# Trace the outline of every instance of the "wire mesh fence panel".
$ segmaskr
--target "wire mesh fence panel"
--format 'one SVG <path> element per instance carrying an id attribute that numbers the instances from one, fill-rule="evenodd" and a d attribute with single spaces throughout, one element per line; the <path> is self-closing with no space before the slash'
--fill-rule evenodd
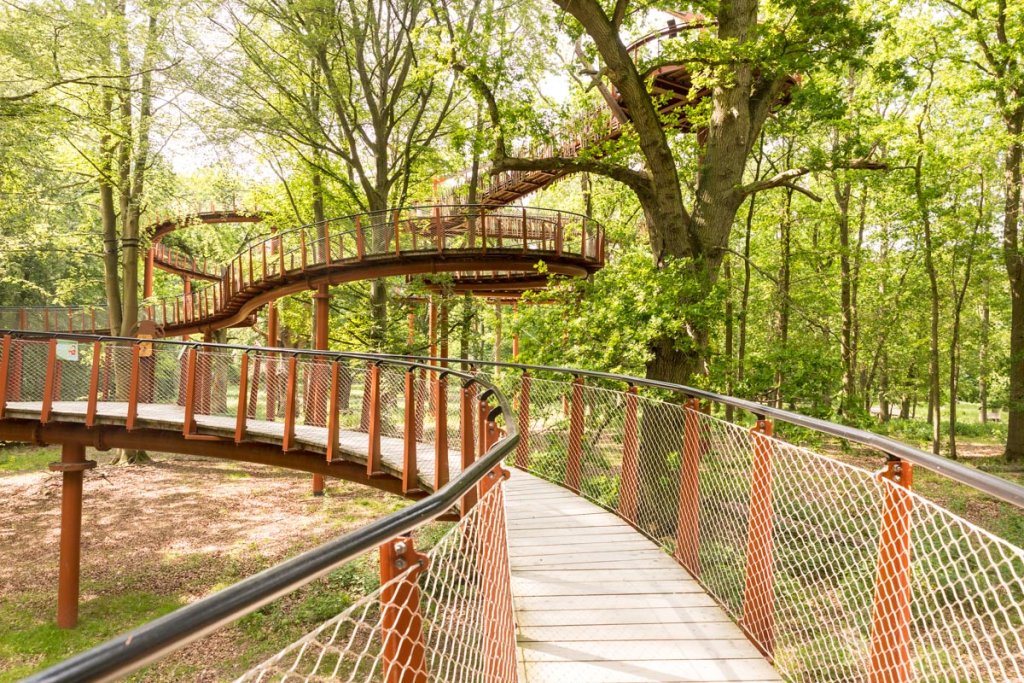
<path id="1" fill-rule="evenodd" d="M 527 470 L 568 488 L 628 520 L 685 566 L 770 658 L 783 676 L 796 681 L 939 680 L 1024 680 L 1024 552 L 883 476 L 704 413 L 697 407 L 571 381 L 520 377 L 514 387 L 503 385 L 528 415 L 521 419 Z"/>
<path id="2" fill-rule="evenodd" d="M 480 498 L 476 506 L 440 538 L 427 553 L 411 564 L 402 565 L 398 574 L 342 612 L 240 677 L 237 681 L 340 681 L 359 682 L 382 681 L 516 681 L 515 646 L 502 486 L 496 485 Z"/>

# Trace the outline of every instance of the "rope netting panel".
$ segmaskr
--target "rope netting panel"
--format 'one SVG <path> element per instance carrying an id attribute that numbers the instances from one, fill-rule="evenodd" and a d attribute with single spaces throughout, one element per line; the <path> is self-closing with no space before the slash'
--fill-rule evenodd
<path id="1" fill-rule="evenodd" d="M 352 682 L 391 681 L 516 681 L 516 657 L 503 493 L 502 485 L 493 485 L 458 523 L 452 525 L 424 556 L 412 552 L 406 539 L 398 539 L 394 558 L 382 549 L 382 583 L 380 587 L 240 677 L 238 682 L 271 681 L 341 681 Z M 388 579 L 388 563 L 392 563 L 397 573 Z"/>
<path id="2" fill-rule="evenodd" d="M 668 398 L 567 381 L 500 373 L 493 379 L 519 409 L 520 447 L 511 459 L 517 466 L 563 486 L 622 517 L 661 546 L 693 574 L 787 679 L 801 681 L 1024 680 L 1024 551 L 913 492 L 911 465 L 894 461 L 877 473 L 774 438 L 770 422 L 749 427 L 717 419 L 693 404 L 681 405 Z"/>

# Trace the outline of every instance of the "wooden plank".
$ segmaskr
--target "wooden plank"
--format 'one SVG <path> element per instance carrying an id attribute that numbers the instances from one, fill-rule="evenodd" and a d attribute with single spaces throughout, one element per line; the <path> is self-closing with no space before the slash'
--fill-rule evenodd
<path id="1" fill-rule="evenodd" d="M 654 607 L 602 608 L 603 601 L 598 598 L 588 607 L 572 610 L 523 610 L 518 613 L 517 622 L 521 628 L 540 626 L 588 626 L 607 625 L 711 623 L 722 621 L 722 611 L 717 605 L 655 608 Z"/>
<path id="2" fill-rule="evenodd" d="M 559 626 L 534 626 L 521 629 L 519 641 L 546 642 L 556 640 L 583 641 L 605 641 L 610 642 L 638 640 L 642 641 L 664 639 L 683 640 L 735 639 L 743 636 L 737 626 L 730 621 L 677 624 L 590 625 L 569 627 Z"/>
<path id="3" fill-rule="evenodd" d="M 701 681 L 705 683 L 750 683 L 780 680 L 763 659 L 747 659 L 713 660 L 672 660 L 576 662 L 526 662 L 525 667 L 527 679 L 530 683 L 585 681 L 589 683 L 657 683 L 665 681 Z"/>
<path id="4" fill-rule="evenodd" d="M 630 660 L 717 659 L 747 659 L 759 657 L 756 650 L 747 639 L 723 639 L 719 640 L 697 640 L 685 641 L 663 640 L 609 642 L 598 642 L 554 641 L 542 643 L 524 643 L 522 647 L 523 660 L 529 662 L 564 661 L 570 651 L 574 661 Z"/>
<path id="5" fill-rule="evenodd" d="M 664 608 L 716 606 L 714 600 L 704 593 L 677 593 L 671 594 L 622 595 L 605 595 L 601 600 L 601 605 L 609 609 L 634 608 L 640 607 L 655 609 Z M 518 595 L 515 601 L 518 612 L 523 613 L 531 611 L 554 611 L 587 609 L 593 606 L 593 598 L 589 596 L 565 596 L 556 601 L 544 596 L 528 596 Z"/>

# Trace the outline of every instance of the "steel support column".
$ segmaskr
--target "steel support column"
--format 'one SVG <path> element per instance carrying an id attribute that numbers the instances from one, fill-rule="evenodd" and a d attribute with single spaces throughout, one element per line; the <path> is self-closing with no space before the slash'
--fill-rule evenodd
<path id="1" fill-rule="evenodd" d="M 49 464 L 50 470 L 62 472 L 62 494 L 57 611 L 57 627 L 66 629 L 74 628 L 78 623 L 82 513 L 83 475 L 85 470 L 96 466 L 96 462 L 85 460 L 85 448 L 82 444 L 68 443 L 62 446 L 61 461 Z"/>
<path id="2" fill-rule="evenodd" d="M 327 350 L 329 346 L 329 320 L 330 310 L 329 305 L 330 297 L 327 285 L 319 285 L 314 296 L 314 348 L 318 350 Z M 314 389 L 306 393 L 316 406 L 312 412 L 316 421 L 320 423 L 320 415 L 324 416 L 326 397 L 317 390 L 320 382 L 313 382 Z M 315 473 L 312 478 L 312 492 L 314 496 L 323 496 L 325 485 L 323 476 Z M 321 368 L 319 360 L 313 370 L 313 375 L 319 378 L 326 369 L 326 365 Z M 326 426 L 326 418 L 322 422 Z"/>

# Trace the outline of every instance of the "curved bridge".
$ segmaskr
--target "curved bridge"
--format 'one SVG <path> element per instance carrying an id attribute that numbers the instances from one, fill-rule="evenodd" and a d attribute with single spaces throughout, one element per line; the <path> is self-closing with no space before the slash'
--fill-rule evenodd
<path id="1" fill-rule="evenodd" d="M 226 265 L 220 282 L 178 297 L 163 299 L 144 307 L 145 316 L 156 323 L 163 336 L 178 336 L 218 329 L 239 323 L 260 307 L 285 295 L 325 285 L 399 275 L 452 273 L 455 292 L 465 283 L 468 292 L 483 282 L 501 291 L 541 287 L 548 277 L 536 267 L 543 260 L 547 272 L 572 276 L 585 276 L 603 267 L 605 246 L 604 229 L 589 218 L 568 212 L 542 209 L 497 209 L 463 206 L 430 206 L 357 215 L 285 231 L 247 247 Z"/>
<path id="2" fill-rule="evenodd" d="M 873 434 L 701 390 L 617 375 L 474 361 L 468 374 L 444 367 L 465 361 L 9 333 L 4 336 L 0 356 L 0 438 L 63 444 L 64 520 L 80 508 L 85 444 L 102 448 L 121 445 L 239 458 L 352 479 L 421 500 L 401 511 L 43 672 L 31 681 L 80 681 L 123 675 L 375 547 L 379 547 L 383 586 L 242 677 L 362 680 L 614 681 L 927 680 L 945 678 L 1015 681 L 1024 673 L 1024 552 L 912 492 L 913 471 L 920 468 L 1024 508 L 1024 488 Z M 877 449 L 879 473 L 840 462 L 780 439 L 775 427 L 795 426 Z M 78 587 L 67 575 L 77 562 L 76 524 L 62 526 L 60 615 L 73 617 Z M 407 533 L 436 518 L 459 521 L 424 556 Z M 750 412 L 754 419 L 733 424 L 711 415 L 714 406 Z M 503 461 L 517 470 L 504 485 Z"/>
<path id="3" fill-rule="evenodd" d="M 260 212 L 241 211 L 234 209 L 219 210 L 212 207 L 210 211 L 199 211 L 179 216 L 158 219 L 145 230 L 152 238 L 152 245 L 147 255 L 146 267 L 144 277 L 144 296 L 148 298 L 153 294 L 153 267 L 188 278 L 215 282 L 220 279 L 221 270 L 204 259 L 199 259 L 167 246 L 162 241 L 165 236 L 183 229 L 208 225 L 258 223 L 263 221 L 264 217 Z"/>

